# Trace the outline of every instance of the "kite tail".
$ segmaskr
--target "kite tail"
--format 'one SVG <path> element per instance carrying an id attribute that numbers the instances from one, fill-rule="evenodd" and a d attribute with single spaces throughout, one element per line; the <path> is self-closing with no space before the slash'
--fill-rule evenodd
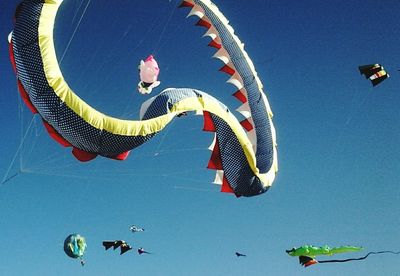
<path id="1" fill-rule="evenodd" d="M 399 252 L 389 251 L 380 251 L 376 252 L 370 252 L 364 256 L 359 258 L 339 259 L 341 260 L 330 260 L 316 261 L 319 263 L 340 263 L 352 261 L 356 261 L 363 260 L 370 256 L 371 255 L 384 254 L 388 253 L 393 254 L 400 254 L 400 250 Z"/>

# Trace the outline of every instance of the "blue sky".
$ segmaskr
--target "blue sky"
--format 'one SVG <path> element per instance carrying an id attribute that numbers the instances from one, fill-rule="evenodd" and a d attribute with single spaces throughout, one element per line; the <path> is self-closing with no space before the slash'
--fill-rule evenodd
<path id="1" fill-rule="evenodd" d="M 382 5 L 373 0 L 299 1 L 215 1 L 244 43 L 262 81 L 273 111 L 278 143 L 279 172 L 272 188 L 261 196 L 239 199 L 221 192 L 212 184 L 213 172 L 205 169 L 210 154 L 207 150 L 213 136 L 201 131 L 202 121 L 200 117 L 179 118 L 150 142 L 134 150 L 126 161 L 118 162 L 99 158 L 84 165 L 73 159 L 69 149 L 61 148 L 46 134 L 38 118 L 33 119 L 27 108 L 20 103 L 15 78 L 8 59 L 7 36 L 12 29 L 12 16 L 18 1 L 9 0 L 0 2 L 1 23 L 0 66 L 2 140 L 0 144 L 0 177 L 16 176 L 0 186 L 0 228 L 2 249 L 0 253 L 0 275 L 9 275 L 306 275 L 398 275 L 399 255 L 370 256 L 366 261 L 341 264 L 320 264 L 305 269 L 299 266 L 297 259 L 287 256 L 284 250 L 304 244 L 339 246 L 348 244 L 365 247 L 365 251 L 400 250 L 399 161 L 400 115 L 398 111 L 400 82 L 398 49 L 399 41 L 398 15 L 400 2 L 388 0 Z M 140 106 L 148 97 L 136 93 L 138 61 L 153 53 L 159 62 L 161 86 L 154 94 L 168 87 L 192 87 L 208 92 L 234 110 L 238 104 L 232 96 L 235 87 L 225 83 L 227 76 L 216 71 L 223 65 L 211 57 L 214 50 L 206 46 L 209 40 L 201 37 L 205 30 L 194 26 L 195 18 L 185 19 L 189 9 L 176 9 L 176 0 L 124 1 L 112 5 L 106 0 L 91 1 L 84 14 L 87 1 L 65 0 L 59 12 L 55 30 L 55 44 L 64 76 L 75 92 L 98 110 L 117 117 L 137 119 Z M 85 268 L 65 255 L 61 247 L 65 237 L 76 232 L 85 236 L 88 243 Z M 359 74 L 357 66 L 376 62 L 382 63 L 392 77 L 375 88 Z M 104 251 L 100 242 L 109 239 L 125 239 L 136 248 L 140 246 L 155 254 L 143 256 L 130 252 L 120 256 L 115 252 Z M 147 231 L 133 235 L 128 231 L 131 224 L 144 227 Z M 247 258 L 235 258 L 235 250 L 247 254 Z M 336 257 L 359 257 L 362 253 Z"/>

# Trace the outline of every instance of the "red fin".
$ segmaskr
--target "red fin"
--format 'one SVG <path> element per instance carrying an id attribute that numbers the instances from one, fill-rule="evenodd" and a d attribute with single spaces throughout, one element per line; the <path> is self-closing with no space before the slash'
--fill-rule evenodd
<path id="1" fill-rule="evenodd" d="M 91 153 L 74 147 L 72 151 L 72 153 L 75 157 L 77 159 L 82 162 L 86 162 L 91 160 L 97 157 L 97 154 Z"/>
<path id="2" fill-rule="evenodd" d="M 120 160 L 121 160 L 121 161 L 126 159 L 128 156 L 130 152 L 131 151 L 126 151 L 112 157 L 111 158 L 111 159 Z"/>
<path id="3" fill-rule="evenodd" d="M 11 41 L 9 44 L 9 55 L 10 61 L 12 65 L 12 67 L 15 73 L 16 73 L 16 66 L 13 50 L 13 45 Z"/>
<path id="4" fill-rule="evenodd" d="M 31 101 L 28 94 L 25 90 L 20 80 L 18 78 L 17 83 L 18 89 L 23 100 L 26 105 L 31 111 L 31 112 L 35 114 L 39 112 L 37 110 L 34 106 Z"/>
<path id="5" fill-rule="evenodd" d="M 208 29 L 211 27 L 211 23 L 206 20 L 202 19 L 201 19 L 194 25 L 198 26 L 202 26 Z"/>
<path id="6" fill-rule="evenodd" d="M 182 1 L 182 2 L 179 6 L 180 8 L 185 7 L 190 7 L 190 8 L 194 7 L 194 4 L 187 1 Z"/>
<path id="7" fill-rule="evenodd" d="M 219 69 L 219 71 L 224 72 L 232 76 L 233 74 L 234 76 L 235 71 L 234 69 L 227 65 L 225 65 Z"/>
<path id="8" fill-rule="evenodd" d="M 43 120 L 43 123 L 50 136 L 56 141 L 63 146 L 66 147 L 72 146 L 69 142 L 62 137 L 49 123 Z"/>
<path id="9" fill-rule="evenodd" d="M 221 192 L 230 193 L 234 193 L 234 192 L 225 176 L 224 174 L 221 188 Z"/>
<path id="10" fill-rule="evenodd" d="M 210 114 L 209 112 L 205 111 L 203 111 L 204 123 L 203 129 L 204 131 L 215 132 L 216 130 Z"/>
<path id="11" fill-rule="evenodd" d="M 237 91 L 232 95 L 236 98 L 243 103 L 246 103 L 247 102 L 247 98 L 246 97 L 242 92 L 243 91 L 239 90 Z"/>
<path id="12" fill-rule="evenodd" d="M 318 261 L 314 259 L 312 260 L 311 260 L 304 264 L 304 267 L 307 267 L 318 263 Z"/>
<path id="13" fill-rule="evenodd" d="M 240 123 L 244 129 L 245 128 L 247 131 L 251 131 L 253 128 L 253 126 L 248 119 L 246 119 L 240 122 Z"/>
<path id="14" fill-rule="evenodd" d="M 208 46 L 213 47 L 218 49 L 222 48 L 222 45 L 214 40 L 212 40 L 208 45 Z"/>
<path id="15" fill-rule="evenodd" d="M 211 157 L 208 163 L 207 167 L 208 169 L 221 170 L 223 169 L 222 165 L 222 161 L 220 157 L 220 152 L 219 148 L 218 139 L 216 139 L 214 147 L 212 152 Z"/>

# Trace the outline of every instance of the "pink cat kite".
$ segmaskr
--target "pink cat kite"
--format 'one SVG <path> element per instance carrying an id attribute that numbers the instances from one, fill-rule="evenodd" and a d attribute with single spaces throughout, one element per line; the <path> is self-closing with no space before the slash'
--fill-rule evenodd
<path id="1" fill-rule="evenodd" d="M 152 89 L 158 86 L 161 83 L 157 79 L 159 73 L 159 69 L 158 65 L 156 61 L 152 55 L 149 55 L 144 61 L 142 60 L 140 61 L 139 70 L 140 80 L 141 80 L 138 85 L 138 89 L 141 94 L 147 94 L 151 93 Z"/>

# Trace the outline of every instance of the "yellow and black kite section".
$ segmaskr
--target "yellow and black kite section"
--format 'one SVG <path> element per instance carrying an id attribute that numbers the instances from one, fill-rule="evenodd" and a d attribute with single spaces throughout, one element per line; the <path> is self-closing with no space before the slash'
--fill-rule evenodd
<path id="1" fill-rule="evenodd" d="M 207 33 L 212 39 L 209 45 L 218 49 L 215 56 L 225 63 L 221 70 L 231 76 L 228 81 L 238 88 L 234 95 L 242 104 L 237 110 L 245 117 L 240 123 L 227 107 L 208 94 L 194 89 L 167 89 L 143 104 L 141 119 L 136 121 L 124 120 L 108 116 L 96 110 L 82 100 L 73 92 L 64 79 L 57 60 L 53 39 L 53 29 L 57 11 L 63 0 L 25 0 L 17 7 L 15 15 L 15 25 L 10 42 L 10 57 L 17 76 L 19 90 L 24 101 L 33 112 L 39 114 L 51 136 L 64 146 L 73 148 L 73 155 L 82 161 L 89 161 L 98 155 L 121 160 L 126 158 L 130 150 L 143 144 L 163 129 L 175 117 L 186 111 L 195 111 L 204 115 L 204 130 L 215 132 L 212 155 L 207 167 L 217 171 L 216 181 L 222 184 L 222 191 L 233 192 L 237 196 L 251 196 L 263 193 L 272 185 L 277 169 L 276 135 L 272 122 L 272 112 L 253 64 L 245 51 L 243 45 L 235 34 L 228 21 L 210 0 L 184 0 L 180 6 L 192 8 L 190 14 L 200 17 L 199 25 L 207 27 Z"/>

